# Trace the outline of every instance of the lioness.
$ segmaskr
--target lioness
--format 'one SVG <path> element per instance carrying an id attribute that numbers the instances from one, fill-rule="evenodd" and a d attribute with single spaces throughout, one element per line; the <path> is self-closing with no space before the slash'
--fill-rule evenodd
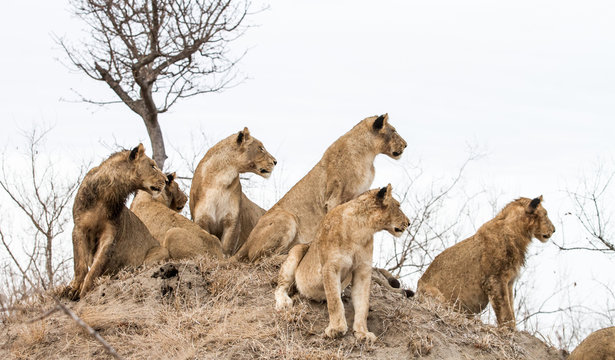
<path id="1" fill-rule="evenodd" d="M 280 310 L 292 306 L 292 301 L 288 295 L 289 288 L 294 282 L 300 294 L 311 299 L 321 301 L 326 298 L 330 321 L 324 333 L 329 337 L 336 337 L 346 333 L 347 325 L 340 293 L 352 280 L 352 300 L 355 313 L 353 328 L 355 337 L 360 340 L 374 341 L 377 337 L 367 329 L 367 317 L 369 308 L 370 286 L 372 270 L 373 242 L 373 234 L 381 230 L 386 230 L 398 238 L 408 226 L 409 221 L 400 208 L 400 204 L 392 196 L 391 184 L 386 187 L 367 191 L 355 199 L 336 207 L 325 216 L 319 228 L 315 241 L 309 245 L 301 244 L 294 246 L 280 269 L 277 288 L 275 292 L 276 309 Z"/>
<path id="2" fill-rule="evenodd" d="M 167 175 L 165 190 L 161 195 L 155 196 L 140 190 L 135 197 L 130 208 L 143 222 L 151 233 L 169 252 L 170 257 L 174 259 L 180 259 L 207 254 L 215 258 L 223 258 L 223 253 L 219 239 L 203 230 L 196 224 L 179 213 L 186 201 L 186 197 L 175 181 L 175 173 Z"/>
<path id="3" fill-rule="evenodd" d="M 541 203 L 544 198 L 540 197 L 534 199 L 520 198 L 506 205 L 495 218 L 481 226 L 476 234 L 447 249 L 437 256 L 419 280 L 417 294 L 427 294 L 442 301 L 454 304 L 456 309 L 472 314 L 480 313 L 490 302 L 495 312 L 498 324 L 515 330 L 514 304 L 512 287 L 525 260 L 526 249 L 534 237 L 545 243 L 555 231 L 554 227 Z"/>
<path id="4" fill-rule="evenodd" d="M 248 128 L 244 130 L 230 136 L 214 145 L 205 155 L 196 168 L 191 186 L 189 203 L 192 219 L 205 231 L 220 238 L 224 252 L 231 255 L 241 246 L 260 217 L 265 211 L 246 197 L 243 193 L 239 177 L 239 173 L 252 172 L 266 178 L 270 176 L 277 162 L 273 156 L 269 154 L 260 141 L 250 135 Z"/>
<path id="5" fill-rule="evenodd" d="M 610 327 L 602 329 L 596 331 L 591 334 L 578 345 L 568 358 L 568 360 L 615 360 L 615 327 Z"/>
<path id="6" fill-rule="evenodd" d="M 144 224 L 124 205 L 128 196 L 137 190 L 143 190 L 153 194 L 160 193 L 164 187 L 166 178 L 152 159 L 145 155 L 144 145 L 140 144 L 131 151 L 127 150 L 113 154 L 86 174 L 78 190 L 73 207 L 74 228 L 72 233 L 74 260 L 74 278 L 66 289 L 66 295 L 75 300 L 85 295 L 91 288 L 95 279 L 104 273 L 113 273 L 125 266 L 137 266 L 146 263 L 167 259 L 169 254 L 151 235 Z"/>
<path id="7" fill-rule="evenodd" d="M 370 188 L 375 172 L 373 164 L 376 154 L 385 154 L 395 159 L 399 159 L 407 145 L 405 141 L 388 122 L 388 114 L 364 119 L 333 143 L 325 152 L 321 160 L 268 211 L 261 217 L 246 242 L 235 255 L 234 259 L 254 261 L 267 254 L 278 252 L 286 252 L 292 245 L 309 243 L 313 240 L 319 224 L 327 212 L 336 206 L 352 199 Z"/>

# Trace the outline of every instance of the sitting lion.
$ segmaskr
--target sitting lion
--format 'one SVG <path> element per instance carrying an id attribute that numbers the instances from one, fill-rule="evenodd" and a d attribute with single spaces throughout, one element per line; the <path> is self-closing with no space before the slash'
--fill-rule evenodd
<path id="1" fill-rule="evenodd" d="M 373 163 L 377 154 L 386 154 L 395 159 L 399 159 L 407 145 L 404 140 L 388 122 L 388 114 L 364 119 L 333 143 L 325 152 L 321 160 L 270 209 L 260 219 L 245 243 L 235 255 L 235 259 L 253 261 L 268 254 L 285 252 L 294 245 L 309 243 L 313 240 L 319 224 L 327 212 L 336 206 L 352 199 L 369 189 L 375 174 Z"/>
<path id="2" fill-rule="evenodd" d="M 301 295 L 314 300 L 321 301 L 326 299 L 330 321 L 324 333 L 329 337 L 336 337 L 346 333 L 347 325 L 340 293 L 352 280 L 352 299 L 355 315 L 353 327 L 355 337 L 360 340 L 374 341 L 377 337 L 367 329 L 367 317 L 369 308 L 370 286 L 372 270 L 373 242 L 373 234 L 381 230 L 386 230 L 398 238 L 408 226 L 409 221 L 400 208 L 400 203 L 393 198 L 390 183 L 387 187 L 367 191 L 355 199 L 338 206 L 327 214 L 319 227 L 316 239 L 310 245 L 300 244 L 293 247 L 281 267 L 278 280 L 278 286 L 275 292 L 276 309 L 280 310 L 292 306 L 292 301 L 288 294 L 289 288 L 294 284 Z"/>
<path id="3" fill-rule="evenodd" d="M 167 175 L 165 190 L 161 195 L 155 196 L 143 191 L 139 191 L 132 202 L 130 209 L 141 219 L 155 239 L 159 241 L 161 245 L 167 249 L 172 259 L 182 259 L 207 254 L 215 258 L 223 258 L 223 253 L 219 239 L 203 230 L 199 226 L 182 215 L 178 213 L 183 207 L 186 202 L 186 197 L 175 181 L 175 173 Z"/>
<path id="4" fill-rule="evenodd" d="M 568 358 L 568 360 L 615 360 L 615 327 L 610 327 L 602 329 L 596 331 L 591 334 L 578 345 Z"/>
<path id="5" fill-rule="evenodd" d="M 131 151 L 126 150 L 114 154 L 86 174 L 78 190 L 73 207 L 74 228 L 72 234 L 74 259 L 74 278 L 66 289 L 66 295 L 74 300 L 84 296 L 91 288 L 95 279 L 105 273 L 113 273 L 125 266 L 135 266 L 167 259 L 168 253 L 149 232 L 146 227 L 124 204 L 130 194 L 138 190 L 143 190 L 153 194 L 160 193 L 164 187 L 166 178 L 152 159 L 145 155 L 144 145 L 140 144 Z"/>
<path id="6" fill-rule="evenodd" d="M 268 178 L 277 162 L 275 158 L 267 152 L 260 141 L 251 136 L 248 128 L 224 139 L 209 149 L 196 168 L 191 186 L 189 203 L 192 219 L 204 230 L 220 239 L 224 252 L 230 255 L 234 254 L 247 238 L 258 219 L 266 212 L 243 194 L 239 177 L 239 173 L 252 172 L 262 176 Z"/>
<path id="7" fill-rule="evenodd" d="M 554 227 L 541 203 L 542 196 L 534 199 L 520 198 L 506 205 L 495 218 L 481 226 L 475 235 L 458 243 L 444 251 L 436 257 L 419 280 L 417 290 L 417 294 L 427 294 L 442 301 L 452 303 L 457 309 L 470 314 L 479 314 L 491 301 L 499 326 L 506 326 L 514 330 L 515 326 L 513 291 L 513 285 L 525 260 L 526 250 L 533 237 L 545 243 L 555 231 Z"/>

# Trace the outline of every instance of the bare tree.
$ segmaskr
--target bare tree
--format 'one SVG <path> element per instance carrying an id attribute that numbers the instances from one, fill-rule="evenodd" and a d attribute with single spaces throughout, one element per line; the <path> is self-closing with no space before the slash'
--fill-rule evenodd
<path id="1" fill-rule="evenodd" d="M 481 157 L 472 150 L 470 154 L 451 179 L 443 183 L 433 180 L 426 191 L 417 190 L 415 182 L 424 174 L 418 167 L 415 174 L 408 174 L 409 183 L 399 196 L 403 207 L 411 222 L 405 235 L 399 240 L 392 242 L 392 251 L 381 251 L 381 258 L 378 265 L 387 269 L 398 276 L 405 277 L 421 273 L 427 268 L 436 255 L 459 239 L 458 226 L 469 205 L 475 197 L 484 192 L 483 189 L 474 194 L 466 194 L 461 191 L 463 198 L 462 202 L 452 201 L 454 191 L 458 186 L 469 163 Z M 451 213 L 451 208 L 457 209 Z M 456 203 L 452 207 L 451 203 Z"/>
<path id="2" fill-rule="evenodd" d="M 608 254 L 615 254 L 615 231 L 612 227 L 611 221 L 613 216 L 612 212 L 608 207 L 615 192 L 611 184 L 615 177 L 615 170 L 608 170 L 604 164 L 599 164 L 591 177 L 584 177 L 576 190 L 567 190 L 567 194 L 572 202 L 573 210 L 567 214 L 575 217 L 587 235 L 586 239 L 587 241 L 582 244 L 570 246 L 566 245 L 565 240 L 556 244 L 561 250 L 585 250 L 602 252 Z"/>
<path id="3" fill-rule="evenodd" d="M 70 211 L 66 211 L 69 206 L 78 187 L 83 171 L 77 176 L 68 179 L 64 176 L 60 177 L 53 168 L 51 160 L 44 161 L 40 160 L 42 141 L 49 130 L 41 131 L 33 130 L 27 136 L 27 148 L 26 152 L 28 176 L 20 176 L 22 172 L 17 169 L 7 167 L 7 163 L 4 155 L 1 162 L 2 174 L 0 181 L 0 187 L 18 211 L 14 214 L 23 214 L 27 220 L 28 227 L 30 231 L 27 238 L 18 239 L 23 249 L 18 249 L 11 240 L 15 236 L 10 236 L 1 228 L 6 224 L 0 224 L 0 237 L 1 245 L 7 253 L 12 263 L 24 274 L 33 274 L 32 278 L 41 280 L 37 285 L 47 290 L 58 282 L 56 275 L 65 266 L 67 259 L 57 259 L 54 255 L 55 243 L 59 235 L 63 234 L 70 219 Z M 25 280 L 21 280 L 21 287 L 25 286 Z M 19 255 L 21 251 L 25 252 L 25 257 Z"/>
<path id="4" fill-rule="evenodd" d="M 154 159 L 161 169 L 167 157 L 158 115 L 165 112 L 179 99 L 210 92 L 217 92 L 231 85 L 236 76 L 234 66 L 242 56 L 230 56 L 228 44 L 242 35 L 247 27 L 244 23 L 250 12 L 251 3 L 246 0 L 71 0 L 74 13 L 86 22 L 90 30 L 89 36 L 77 47 L 72 46 L 63 38 L 57 39 L 75 67 L 93 79 L 105 82 L 120 100 L 116 101 L 96 101 L 82 96 L 82 100 L 96 104 L 123 103 L 143 119 L 151 141 Z"/>

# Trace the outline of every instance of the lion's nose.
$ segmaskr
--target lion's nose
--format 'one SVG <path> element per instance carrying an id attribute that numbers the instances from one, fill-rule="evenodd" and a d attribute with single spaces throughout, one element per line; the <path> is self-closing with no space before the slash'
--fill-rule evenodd
<path id="1" fill-rule="evenodd" d="M 274 165 L 277 165 L 277 160 L 274 159 L 273 161 Z"/>

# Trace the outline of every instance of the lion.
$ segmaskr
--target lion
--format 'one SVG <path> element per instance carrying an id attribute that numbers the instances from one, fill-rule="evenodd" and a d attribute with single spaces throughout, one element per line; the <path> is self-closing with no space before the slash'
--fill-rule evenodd
<path id="1" fill-rule="evenodd" d="M 144 191 L 138 191 L 131 205 L 130 209 L 141 219 L 155 239 L 159 241 L 161 245 L 167 249 L 171 258 L 177 260 L 202 255 L 207 255 L 213 258 L 224 258 L 222 247 L 218 238 L 206 232 L 196 224 L 179 213 L 185 204 L 187 199 L 175 181 L 176 173 L 168 174 L 164 192 L 158 196 L 154 196 Z"/>
<path id="2" fill-rule="evenodd" d="M 151 263 L 168 259 L 168 252 L 149 232 L 144 224 L 125 205 L 128 196 L 138 190 L 143 190 L 152 194 L 159 194 L 165 186 L 166 177 L 151 158 L 145 155 L 144 145 L 140 144 L 132 150 L 126 150 L 115 153 L 87 173 L 78 189 L 73 208 L 74 228 L 72 233 L 74 261 L 74 278 L 65 290 L 65 294 L 71 299 L 76 300 L 84 296 L 92 287 L 95 279 L 104 273 L 111 274 L 126 266 L 138 266 L 144 263 Z"/>
<path id="3" fill-rule="evenodd" d="M 513 293 L 513 285 L 525 260 L 526 251 L 533 237 L 545 243 L 556 230 L 547 214 L 547 210 L 542 205 L 543 196 L 534 199 L 520 198 L 506 205 L 495 218 L 482 225 L 474 235 L 445 250 L 435 258 L 418 282 L 417 294 L 426 294 L 442 301 L 453 304 L 456 309 L 469 314 L 479 314 L 490 302 L 494 310 L 499 325 L 515 330 L 515 323 Z"/>
<path id="4" fill-rule="evenodd" d="M 610 327 L 602 329 L 596 331 L 591 334 L 578 345 L 568 358 L 568 360 L 615 360 L 615 327 Z"/>
<path id="5" fill-rule="evenodd" d="M 242 190 L 239 173 L 252 172 L 266 178 L 270 176 L 278 161 L 266 150 L 261 141 L 251 136 L 247 127 L 243 130 L 220 141 L 207 152 L 196 168 L 190 191 L 189 205 L 192 219 L 204 230 L 220 239 L 224 252 L 229 255 L 234 254 L 247 238 L 259 218 L 266 212 L 246 197 Z"/>
<path id="6" fill-rule="evenodd" d="M 352 200 L 337 206 L 326 214 L 318 230 L 315 240 L 310 244 L 298 244 L 291 249 L 287 258 L 281 267 L 278 279 L 278 286 L 275 292 L 276 309 L 281 310 L 292 306 L 292 299 L 287 294 L 293 282 L 301 296 L 318 301 L 326 300 L 329 314 L 329 323 L 325 331 L 326 336 L 333 338 L 343 335 L 348 331 L 340 292 L 352 281 L 352 301 L 355 313 L 353 326 L 354 334 L 357 339 L 372 342 L 377 337 L 367 329 L 373 250 L 373 234 L 384 229 L 398 238 L 409 226 L 409 220 L 401 210 L 399 202 L 392 197 L 392 189 L 390 184 L 383 188 L 370 190 Z"/>
<path id="7" fill-rule="evenodd" d="M 334 142 L 325 152 L 321 160 L 268 211 L 261 217 L 245 243 L 233 258 L 237 260 L 248 260 L 253 262 L 261 257 L 275 253 L 284 253 L 294 245 L 309 243 L 313 240 L 319 224 L 327 212 L 336 206 L 352 199 L 369 189 L 375 174 L 373 162 L 377 154 L 385 154 L 394 159 L 399 159 L 408 144 L 388 121 L 388 113 L 380 116 L 367 117 Z"/>

